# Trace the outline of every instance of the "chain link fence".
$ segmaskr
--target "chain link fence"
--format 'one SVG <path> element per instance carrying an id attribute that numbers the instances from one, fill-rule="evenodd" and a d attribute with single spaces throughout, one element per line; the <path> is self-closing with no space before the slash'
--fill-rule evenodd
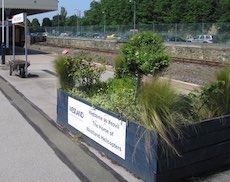
<path id="1" fill-rule="evenodd" d="M 116 34 L 116 37 L 121 37 L 126 34 L 128 37 L 132 36 L 134 32 L 148 31 L 152 31 L 160 33 L 166 41 L 189 41 L 193 39 L 198 35 L 212 35 L 216 37 L 216 42 L 219 43 L 230 44 L 230 23 L 199 23 L 195 24 L 192 23 L 188 24 L 151 24 L 135 25 L 136 30 L 133 29 L 133 25 L 110 25 L 88 26 L 66 26 L 48 27 L 44 27 L 49 37 L 50 36 L 73 37 L 96 38 L 105 38 L 112 34 Z"/>

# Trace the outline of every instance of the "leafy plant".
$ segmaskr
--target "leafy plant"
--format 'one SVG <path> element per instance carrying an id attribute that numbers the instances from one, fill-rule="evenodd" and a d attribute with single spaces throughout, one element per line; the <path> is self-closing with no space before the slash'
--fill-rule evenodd
<path id="1" fill-rule="evenodd" d="M 70 74 L 69 74 L 75 81 L 77 87 L 84 89 L 88 89 L 94 84 L 96 84 L 100 82 L 100 77 L 104 70 L 104 67 L 98 66 L 94 63 L 93 64 L 92 59 L 91 57 L 84 54 L 82 54 L 73 58 L 72 62 L 67 62 L 71 64 L 69 66 L 71 65 L 70 70 Z"/>
<path id="2" fill-rule="evenodd" d="M 194 122 L 194 121 L 198 121 L 209 118 L 214 117 L 230 114 L 230 92 L 229 94 L 230 86 L 230 70 L 229 66 L 219 70 L 216 74 L 216 79 L 208 84 L 205 85 L 198 90 L 195 90 L 190 93 L 185 97 L 190 100 L 190 110 L 189 112 L 193 114 L 191 115 L 193 116 L 190 120 Z"/>
<path id="3" fill-rule="evenodd" d="M 169 56 L 165 49 L 163 45 L 163 41 L 160 35 L 156 33 L 152 32 L 142 32 L 135 35 L 123 46 L 122 47 L 120 53 L 120 59 L 118 56 L 116 67 L 116 74 L 120 76 L 123 76 L 120 74 L 129 74 L 133 75 L 137 77 L 136 92 L 137 94 L 141 84 L 141 78 L 145 75 L 150 74 L 155 75 L 160 72 L 169 65 Z"/>
<path id="4" fill-rule="evenodd" d="M 207 85 L 202 88 L 201 97 L 201 99 L 206 107 L 209 107 L 210 110 L 213 111 L 213 116 L 219 116 L 227 114 L 229 114 L 230 112 L 230 68 L 228 67 L 227 67 L 220 70 L 216 73 L 216 80 L 211 83 Z"/>
<path id="5" fill-rule="evenodd" d="M 60 56 L 55 59 L 55 64 L 54 64 L 56 72 L 58 76 L 60 84 L 62 89 L 67 90 L 73 88 L 75 84 L 75 82 L 73 78 L 74 77 L 70 75 L 69 67 L 71 67 L 73 63 L 72 64 L 72 59 L 69 57 Z"/>
<path id="6" fill-rule="evenodd" d="M 109 80 L 107 84 L 108 89 L 107 91 L 108 97 L 109 95 L 108 102 L 112 103 L 112 107 L 110 109 L 116 112 L 129 119 L 137 119 L 137 110 L 135 100 L 135 79 L 134 79 L 131 77 L 124 77 L 120 78 L 114 78 Z"/>

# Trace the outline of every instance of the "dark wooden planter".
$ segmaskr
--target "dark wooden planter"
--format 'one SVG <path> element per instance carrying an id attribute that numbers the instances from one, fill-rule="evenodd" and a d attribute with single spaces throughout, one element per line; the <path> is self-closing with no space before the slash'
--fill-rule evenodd
<path id="1" fill-rule="evenodd" d="M 151 145 L 147 153 L 145 149 L 145 137 L 141 137 L 145 131 L 145 128 L 134 122 L 128 122 L 126 129 L 125 159 L 121 158 L 86 136 L 82 136 L 85 141 L 98 150 L 106 154 L 110 158 L 145 181 L 157 182 L 178 181 L 185 178 L 194 176 L 215 170 L 230 164 L 230 115 L 219 118 L 215 118 L 201 122 L 192 125 L 180 126 L 180 130 L 183 137 L 179 138 L 172 131 L 171 140 L 172 142 L 179 152 L 181 156 L 176 155 L 165 147 L 162 150 L 162 142 L 156 131 L 151 133 Z M 70 130 L 74 133 L 80 132 L 75 128 L 68 124 L 68 97 L 72 97 L 61 90 L 58 90 L 57 105 L 57 122 Z M 95 108 L 110 115 L 120 117 L 115 114 L 97 107 Z M 90 106 L 90 103 L 76 97 L 74 98 Z M 151 153 L 151 158 L 149 155 Z"/>

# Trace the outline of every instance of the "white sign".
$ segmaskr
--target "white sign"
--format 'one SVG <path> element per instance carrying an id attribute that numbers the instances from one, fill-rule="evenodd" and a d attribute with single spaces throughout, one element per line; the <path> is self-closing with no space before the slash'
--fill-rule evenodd
<path id="1" fill-rule="evenodd" d="M 24 13 L 19 13 L 21 14 L 14 15 L 12 19 L 12 22 L 13 24 L 20 23 L 24 22 L 25 17 L 24 19 Z"/>
<path id="2" fill-rule="evenodd" d="M 126 122 L 120 120 L 99 110 L 98 110 L 68 96 L 68 123 L 79 131 L 112 152 L 125 160 L 125 153 L 126 133 Z"/>

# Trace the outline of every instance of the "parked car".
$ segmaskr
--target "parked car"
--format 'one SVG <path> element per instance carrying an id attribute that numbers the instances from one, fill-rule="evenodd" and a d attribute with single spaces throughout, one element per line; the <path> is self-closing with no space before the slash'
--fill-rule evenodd
<path id="1" fill-rule="evenodd" d="M 93 33 L 92 37 L 93 35 L 93 38 L 98 39 L 105 39 L 106 37 L 107 36 L 103 33 Z"/>
<path id="2" fill-rule="evenodd" d="M 30 42 L 32 43 L 41 42 L 45 42 L 47 39 L 47 34 L 44 32 L 34 32 L 36 33 L 31 33 L 30 36 Z"/>
<path id="3" fill-rule="evenodd" d="M 60 35 L 60 37 L 68 37 L 72 36 L 72 32 L 62 32 Z"/>
<path id="4" fill-rule="evenodd" d="M 193 38 L 194 39 L 192 35 L 187 35 L 186 38 L 186 42 L 192 42 Z"/>
<path id="5" fill-rule="evenodd" d="M 117 38 L 117 39 L 121 41 L 128 40 L 130 39 L 130 36 L 126 34 L 119 34 Z"/>
<path id="6" fill-rule="evenodd" d="M 114 34 L 107 35 L 106 39 L 110 40 L 114 40 L 118 39 L 118 35 L 114 33 Z"/>
<path id="7" fill-rule="evenodd" d="M 187 41 L 183 38 L 179 36 L 163 36 L 164 41 L 169 42 L 185 42 Z"/>
<path id="8" fill-rule="evenodd" d="M 191 39 L 189 40 L 188 41 L 188 42 L 192 42 L 205 43 L 217 43 L 217 37 L 214 35 L 207 35 L 203 34 L 205 35 L 201 34 L 203 35 L 197 35 Z"/>

